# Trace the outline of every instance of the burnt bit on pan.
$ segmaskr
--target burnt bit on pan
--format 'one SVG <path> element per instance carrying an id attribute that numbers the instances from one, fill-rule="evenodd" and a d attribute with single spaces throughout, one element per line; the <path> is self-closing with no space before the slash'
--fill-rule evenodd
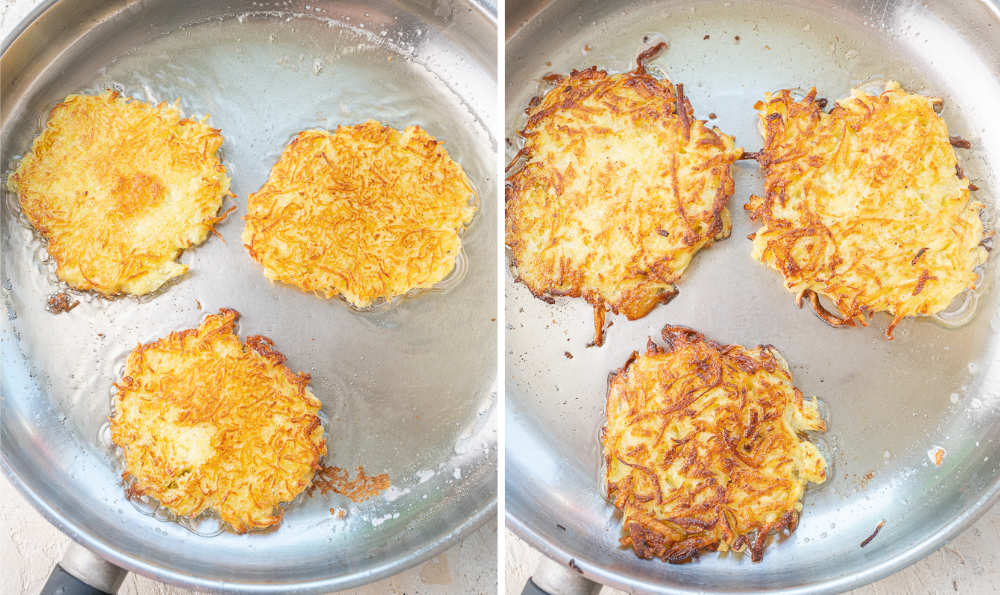
<path id="1" fill-rule="evenodd" d="M 636 68 L 633 72 L 636 74 L 645 74 L 645 62 L 648 60 L 653 58 L 668 47 L 667 42 L 660 42 L 643 51 L 636 57 Z"/>
<path id="2" fill-rule="evenodd" d="M 884 519 L 878 523 L 873 532 L 873 533 L 860 543 L 860 547 L 863 548 L 867 546 L 878 534 L 885 524 L 886 522 Z"/>
<path id="3" fill-rule="evenodd" d="M 67 313 L 80 304 L 79 300 L 71 300 L 68 294 L 64 292 L 60 292 L 48 298 L 46 309 L 49 313 L 54 314 Z"/>

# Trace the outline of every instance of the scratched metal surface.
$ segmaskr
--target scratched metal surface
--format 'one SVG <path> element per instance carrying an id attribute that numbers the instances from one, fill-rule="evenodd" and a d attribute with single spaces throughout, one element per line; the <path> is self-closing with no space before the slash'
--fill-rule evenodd
<path id="1" fill-rule="evenodd" d="M 151 298 L 105 300 L 81 294 L 78 308 L 56 317 L 44 311 L 46 297 L 61 289 L 39 240 L 20 220 L 15 198 L 5 195 L 0 210 L 2 237 L 2 418 L 3 464 L 14 482 L 54 525 L 124 567 L 168 581 L 202 589 L 235 588 L 254 591 L 333 590 L 372 581 L 427 559 L 476 527 L 496 506 L 496 248 L 495 109 L 495 16 L 487 4 L 444 2 L 61 2 L 40 15 L 3 53 L 2 158 L 4 177 L 41 128 L 48 110 L 67 93 L 111 88 L 147 100 L 179 100 L 185 115 L 207 115 L 226 137 L 221 154 L 233 180 L 237 212 L 218 227 L 221 235 L 182 255 L 191 273 Z M 328 464 L 388 473 L 394 487 L 378 498 L 353 506 L 340 496 L 301 498 L 291 504 L 279 529 L 263 534 L 206 536 L 145 514 L 126 500 L 118 480 L 120 470 L 102 428 L 110 409 L 110 387 L 132 346 L 193 325 L 222 306 L 241 311 L 240 334 L 270 335 L 293 369 L 307 371 L 328 419 Z M 240 244 L 246 196 L 261 186 L 285 144 L 301 129 L 360 122 L 373 117 L 398 128 L 418 123 L 439 139 L 468 174 L 480 197 L 480 213 L 465 234 L 463 265 L 442 287 L 365 314 L 266 280 Z M 345 520 L 330 515 L 330 507 L 350 510 Z"/>
<path id="2" fill-rule="evenodd" d="M 742 207 L 750 193 L 763 188 L 755 163 L 736 165 L 732 236 L 699 254 L 679 284 L 679 296 L 635 322 L 612 316 L 604 348 L 585 348 L 592 337 L 591 308 L 580 300 L 560 299 L 552 306 L 536 299 L 509 274 L 506 281 L 506 508 L 509 525 L 530 544 L 565 564 L 572 558 L 587 577 L 627 590 L 664 592 L 784 590 L 790 592 L 838 591 L 873 581 L 930 553 L 969 524 L 994 501 L 1000 488 L 1000 331 L 995 254 L 986 267 L 974 308 L 949 325 L 929 320 L 906 320 L 890 343 L 882 335 L 889 320 L 882 314 L 864 329 L 831 329 L 807 310 L 796 310 L 778 275 L 752 260 L 746 235 L 754 230 Z M 636 55 L 651 43 L 668 40 L 670 48 L 649 64 L 652 71 L 684 84 L 699 119 L 717 113 L 714 123 L 751 151 L 761 147 L 753 104 L 768 90 L 817 86 L 821 97 L 841 98 L 854 86 L 895 78 L 909 89 L 944 98 L 944 116 L 954 134 L 971 139 L 974 148 L 958 156 L 993 216 L 1000 168 L 1000 124 L 993 115 L 1000 96 L 1000 21 L 995 4 L 982 2 L 843 1 L 756 1 L 558 2 L 509 2 L 507 8 L 507 153 L 514 155 L 527 101 L 547 88 L 541 76 L 595 65 L 617 72 L 632 69 Z M 599 429 L 602 425 L 607 376 L 667 323 L 691 326 L 720 341 L 750 345 L 774 343 L 790 363 L 796 383 L 806 394 L 820 397 L 830 430 L 817 440 L 831 464 L 828 482 L 807 491 L 800 526 L 792 536 L 770 547 L 759 565 L 740 555 L 706 555 L 686 566 L 641 560 L 617 546 L 621 523 L 599 490 Z M 947 453 L 940 468 L 931 462 L 927 452 L 941 446 Z M 858 546 L 884 518 L 886 525 L 869 547 Z"/>

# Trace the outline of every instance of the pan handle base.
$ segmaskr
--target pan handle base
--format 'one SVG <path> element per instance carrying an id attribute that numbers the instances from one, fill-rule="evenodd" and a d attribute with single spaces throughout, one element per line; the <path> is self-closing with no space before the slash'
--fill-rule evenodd
<path id="1" fill-rule="evenodd" d="M 41 595 L 115 595 L 127 575 L 126 571 L 108 562 L 77 543 L 71 542 L 61 561 L 55 565 L 41 591 Z"/>
<path id="2" fill-rule="evenodd" d="M 597 595 L 601 589 L 601 585 L 586 578 L 578 568 L 572 559 L 568 565 L 561 564 L 547 557 L 543 557 L 522 591 L 521 595 Z"/>

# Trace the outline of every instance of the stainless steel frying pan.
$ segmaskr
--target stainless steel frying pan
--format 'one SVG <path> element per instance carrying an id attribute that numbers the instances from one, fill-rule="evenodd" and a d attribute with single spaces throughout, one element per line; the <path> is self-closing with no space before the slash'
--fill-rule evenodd
<path id="1" fill-rule="evenodd" d="M 732 236 L 696 256 L 673 301 L 634 323 L 615 317 L 604 348 L 584 348 L 593 333 L 589 306 L 577 300 L 557 300 L 554 306 L 533 298 L 523 286 L 507 279 L 506 519 L 519 535 L 563 565 L 570 563 L 590 579 L 628 590 L 667 592 L 776 590 L 803 593 L 839 591 L 875 580 L 926 556 L 977 518 L 1000 494 L 1000 301 L 996 286 L 997 257 L 990 258 L 973 313 L 946 321 L 910 320 L 900 325 L 892 343 L 881 336 L 889 320 L 880 315 L 865 329 L 831 329 L 806 310 L 796 310 L 778 275 L 752 261 L 746 234 L 754 230 L 740 206 L 763 184 L 755 164 L 743 162 L 736 167 Z M 594 65 L 616 71 L 630 70 L 639 51 L 663 39 L 671 45 L 650 67 L 684 86 L 700 119 L 717 113 L 715 123 L 750 151 L 761 147 L 753 104 L 768 90 L 817 87 L 821 97 L 840 98 L 853 86 L 895 79 L 909 89 L 945 99 L 943 115 L 953 133 L 972 140 L 973 149 L 958 156 L 993 216 L 1000 187 L 1000 122 L 995 115 L 1000 99 L 1000 8 L 989 1 L 915 2 L 907 0 L 575 2 L 507 2 L 507 156 L 519 149 L 515 133 L 524 123 L 523 109 L 531 97 L 547 89 L 541 76 Z M 825 484 L 807 491 L 801 523 L 794 535 L 770 547 L 758 565 L 747 557 L 708 555 L 686 566 L 643 561 L 617 546 L 621 523 L 600 493 L 598 432 L 603 423 L 606 376 L 667 323 L 688 325 L 722 342 L 776 345 L 789 360 L 799 388 L 820 398 L 830 426 L 820 444 L 833 467 Z M 940 446 L 947 453 L 940 467 L 927 454 Z M 884 518 L 885 526 L 866 548 L 859 546 Z"/>
<path id="2" fill-rule="evenodd" d="M 43 126 L 48 110 L 66 94 L 113 88 L 140 99 L 174 101 L 189 115 L 206 115 L 224 133 L 223 158 L 232 178 L 238 211 L 218 228 L 225 241 L 215 238 L 182 255 L 192 272 L 153 298 L 104 300 L 81 294 L 78 308 L 57 316 L 45 312 L 46 297 L 60 289 L 39 240 L 21 221 L 15 198 L 4 194 L 0 210 L 3 309 L 0 332 L 2 352 L 2 465 L 14 483 L 53 524 L 97 554 L 130 570 L 196 589 L 298 592 L 342 589 L 393 574 L 446 548 L 489 517 L 496 504 L 496 270 L 495 7 L 489 1 L 339 2 L 325 1 L 127 1 L 65 0 L 45 2 L 4 42 L 0 76 L 2 168 L 7 173 Z M 178 329 L 189 328 L 222 306 L 242 312 L 241 333 L 270 335 L 295 369 L 307 371 L 328 419 L 329 465 L 388 473 L 394 487 L 382 496 L 356 506 L 334 496 L 303 498 L 290 505 L 281 528 L 264 534 L 204 536 L 148 515 L 125 499 L 104 427 L 110 404 L 110 389 L 131 347 Z M 417 123 L 439 138 L 468 174 L 481 199 L 480 212 L 466 234 L 460 269 L 439 288 L 365 314 L 267 281 L 239 242 L 246 196 L 262 184 L 285 144 L 300 129 L 360 122 L 371 117 L 398 128 Z M 329 508 L 349 508 L 345 520 L 330 515 Z"/>

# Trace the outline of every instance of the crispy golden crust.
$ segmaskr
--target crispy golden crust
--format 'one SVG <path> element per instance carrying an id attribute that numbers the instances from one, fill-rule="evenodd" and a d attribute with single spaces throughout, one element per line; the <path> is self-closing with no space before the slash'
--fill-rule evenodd
<path id="1" fill-rule="evenodd" d="M 605 308 L 635 320 L 676 295 L 676 283 L 698 250 L 730 234 L 730 221 L 726 204 L 734 189 L 729 165 L 743 154 L 731 137 L 696 120 L 681 87 L 646 74 L 641 60 L 659 49 L 659 45 L 641 56 L 635 72 L 611 75 L 594 67 L 551 79 L 557 86 L 528 107 L 529 118 L 522 132 L 524 146 L 510 166 L 506 194 L 506 244 L 511 248 L 518 279 L 542 300 L 558 296 L 583 297 L 595 307 L 596 344 L 600 345 Z"/>
<path id="2" fill-rule="evenodd" d="M 291 373 L 269 339 L 259 336 L 248 337 L 244 347 L 236 334 L 237 311 L 222 309 L 218 314 L 207 316 L 199 328 L 172 333 L 167 337 L 137 348 L 129 355 L 123 378 L 119 382 L 111 429 L 113 442 L 125 450 L 125 480 L 130 482 L 130 494 L 151 496 L 178 516 L 194 517 L 211 508 L 237 533 L 279 524 L 284 513 L 281 506 L 309 487 L 326 451 L 323 427 L 317 414 L 321 405 L 308 389 L 309 375 Z"/>
<path id="3" fill-rule="evenodd" d="M 287 146 L 264 187 L 250 196 L 243 241 L 252 258 L 263 265 L 267 279 L 288 283 L 329 298 L 339 294 L 356 307 L 364 307 L 379 299 L 390 300 L 411 290 L 433 286 L 452 271 L 461 245 L 460 233 L 474 216 L 473 192 L 461 167 L 450 158 L 442 145 L 417 125 L 400 132 L 372 120 L 359 125 L 338 127 L 335 133 L 317 130 L 303 131 Z"/>
<path id="4" fill-rule="evenodd" d="M 887 311 L 894 317 L 886 333 L 891 340 L 893 330 L 903 317 L 934 314 L 945 309 L 959 293 L 975 286 L 975 268 L 987 259 L 980 213 L 985 205 L 970 198 L 969 183 L 958 166 L 945 122 L 934 112 L 935 99 L 907 93 L 891 82 L 884 93 L 875 96 L 856 89 L 827 113 L 822 112 L 814 89 L 803 99 L 795 102 L 786 89 L 757 104 L 766 144 L 757 157 L 766 174 L 765 195 L 751 197 L 745 207 L 762 226 L 753 239 L 753 257 L 782 273 L 798 304 L 806 296 L 823 319 L 836 326 L 864 325 L 872 312 Z M 839 317 L 821 308 L 817 294 L 829 297 L 837 307 Z"/>
<path id="5" fill-rule="evenodd" d="M 802 437 L 803 431 L 826 431 L 814 400 L 805 402 L 793 383 L 786 363 L 773 347 L 763 346 L 750 350 L 737 345 L 719 345 L 689 328 L 668 326 L 663 329 L 664 349 L 650 341 L 644 356 L 634 352 L 625 366 L 610 376 L 605 427 L 602 433 L 608 495 L 623 515 L 623 545 L 632 547 L 638 556 L 682 563 L 701 551 L 750 549 L 754 561 L 761 560 L 768 533 L 795 530 L 806 483 L 825 481 L 827 463 L 814 445 Z"/>
<path id="6" fill-rule="evenodd" d="M 198 120 L 182 119 L 176 105 L 152 105 L 108 91 L 98 96 L 70 95 L 52 109 L 47 126 L 7 182 L 11 190 L 18 195 L 23 212 L 34 227 L 46 238 L 48 253 L 56 263 L 58 277 L 72 287 L 108 295 L 151 293 L 169 280 L 185 273 L 188 268 L 176 261 L 184 249 L 202 243 L 221 217 L 217 216 L 230 181 L 217 154 L 223 140 L 219 131 Z"/>

